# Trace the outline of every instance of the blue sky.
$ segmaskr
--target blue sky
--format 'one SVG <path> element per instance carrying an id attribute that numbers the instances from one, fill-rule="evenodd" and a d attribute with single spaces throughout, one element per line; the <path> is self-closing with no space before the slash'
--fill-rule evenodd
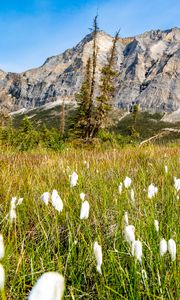
<path id="1" fill-rule="evenodd" d="M 74 46 L 88 33 L 92 23 L 93 18 L 98 10 L 100 28 L 113 35 L 117 29 L 121 28 L 121 36 L 131 36 L 152 29 L 167 29 L 173 27 L 180 27 L 180 0 L 97 0 L 71 0 L 6 0 L 2 0 L 0 6 L 0 69 L 13 72 L 20 72 L 31 68 L 40 66 L 49 56 L 59 54 L 66 49 Z"/>

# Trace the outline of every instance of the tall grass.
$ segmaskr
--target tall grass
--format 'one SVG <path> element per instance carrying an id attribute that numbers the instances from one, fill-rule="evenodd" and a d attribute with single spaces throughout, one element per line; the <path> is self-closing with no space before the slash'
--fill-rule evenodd
<path id="1" fill-rule="evenodd" d="M 94 150 L 67 150 L 62 153 L 2 154 L 0 162 L 1 171 L 0 176 L 0 224 L 6 247 L 6 252 L 3 263 L 6 273 L 6 293 L 7 299 L 26 299 L 27 295 L 39 276 L 46 271 L 58 271 L 65 276 L 66 288 L 64 298 L 69 299 L 176 299 L 180 299 L 180 267 L 179 262 L 180 224 L 179 220 L 180 206 L 173 184 L 173 176 L 180 177 L 179 148 L 151 147 L 141 148 L 126 148 L 120 151 L 115 149 L 102 152 Z M 142 267 L 147 273 L 147 279 L 143 281 L 140 264 L 131 255 L 131 251 L 123 235 L 124 222 L 123 217 L 126 210 L 129 215 L 129 223 L 134 225 L 136 229 L 136 236 L 143 244 L 143 252 Z M 39 196 L 46 191 L 50 191 L 57 189 L 64 203 L 63 213 L 58 214 L 51 205 L 45 206 Z M 160 258 L 159 249 L 159 242 L 162 237 L 167 240 L 173 238 L 177 244 L 177 260 L 171 263 L 170 254 Z M 23 197 L 24 201 L 17 209 L 17 218 L 15 223 L 10 224 L 7 216 L 10 206 L 11 196 Z M 96 270 L 96 262 L 93 253 L 93 244 L 96 240 L 102 247 L 103 255 L 102 276 Z M 90 217 L 86 220 L 79 220 L 81 202 L 80 195 L 81 191 L 85 193 L 90 205 Z M 135 204 L 130 201 L 130 190 L 124 188 L 121 196 L 118 192 L 118 184 L 124 180 L 125 176 L 131 177 L 133 181 L 132 186 L 135 192 Z M 147 188 L 150 183 L 154 183 L 158 188 L 158 193 L 155 198 L 147 199 Z M 79 174 L 78 185 L 70 189 L 69 176 L 74 170 Z M 154 219 L 159 220 L 160 230 L 158 234 L 154 226 Z M 168 173 L 165 174 L 164 165 L 168 165 Z M 89 169 L 85 162 L 89 162 Z"/>

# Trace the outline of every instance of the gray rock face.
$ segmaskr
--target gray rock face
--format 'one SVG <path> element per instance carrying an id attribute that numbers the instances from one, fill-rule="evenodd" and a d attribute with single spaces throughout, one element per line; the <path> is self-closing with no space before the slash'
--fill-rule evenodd
<path id="1" fill-rule="evenodd" d="M 119 74 L 116 80 L 116 92 L 114 100 L 114 104 L 121 108 L 127 109 L 128 105 L 135 101 L 140 103 L 142 110 L 159 111 L 171 112 L 180 109 L 180 29 L 174 28 L 166 31 L 157 30 L 144 33 L 133 38 L 119 39 L 117 47 L 117 55 L 116 68 Z M 24 107 L 29 108 L 38 107 L 53 101 L 75 101 L 75 94 L 79 89 L 83 80 L 83 76 L 87 60 L 92 54 L 92 37 L 89 33 L 76 47 L 67 50 L 62 54 L 48 58 L 40 68 L 33 69 L 19 74 L 13 73 L 6 73 L 0 70 L 0 106 L 7 105 L 11 111 L 20 109 Z M 106 62 L 108 52 L 112 45 L 112 37 L 103 32 L 98 32 L 98 60 L 97 81 L 99 80 L 101 68 Z M 98 93 L 98 88 L 95 92 Z"/>

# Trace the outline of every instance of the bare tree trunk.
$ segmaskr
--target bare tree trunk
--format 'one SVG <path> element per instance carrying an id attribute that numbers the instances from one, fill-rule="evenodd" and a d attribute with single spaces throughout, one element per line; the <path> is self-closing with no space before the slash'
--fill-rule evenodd
<path id="1" fill-rule="evenodd" d="M 64 98 L 63 100 L 61 110 L 60 116 L 61 114 L 60 125 L 60 132 L 63 136 L 64 135 L 65 129 L 65 107 Z"/>

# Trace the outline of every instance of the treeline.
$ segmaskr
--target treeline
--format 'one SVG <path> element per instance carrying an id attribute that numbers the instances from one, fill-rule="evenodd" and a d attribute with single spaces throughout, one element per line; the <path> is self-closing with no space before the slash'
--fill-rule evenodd
<path id="1" fill-rule="evenodd" d="M 52 130 L 47 129 L 45 125 L 40 128 L 42 129 L 35 129 L 35 127 L 28 117 L 26 115 L 22 121 L 18 129 L 16 129 L 9 123 L 8 125 L 0 127 L 0 142 L 1 146 L 12 147 L 20 151 L 25 151 L 38 148 L 38 147 L 43 148 L 45 148 L 55 150 L 60 150 L 64 148 L 65 144 L 65 139 L 56 128 L 50 129 Z"/>
<path id="2" fill-rule="evenodd" d="M 32 123 L 30 119 L 26 116 L 22 121 L 19 128 L 14 128 L 10 122 L 4 126 L 0 126 L 0 146 L 2 147 L 15 149 L 17 151 L 26 151 L 34 149 L 49 149 L 57 151 L 63 150 L 71 145 L 75 147 L 83 146 L 87 143 L 82 140 L 76 139 L 68 132 L 62 135 L 62 134 L 58 129 L 54 128 L 49 129 L 44 125 L 38 128 Z M 98 134 L 88 145 L 97 146 L 118 146 L 122 147 L 126 144 L 135 142 L 131 135 L 125 137 L 120 134 L 101 129 Z"/>

